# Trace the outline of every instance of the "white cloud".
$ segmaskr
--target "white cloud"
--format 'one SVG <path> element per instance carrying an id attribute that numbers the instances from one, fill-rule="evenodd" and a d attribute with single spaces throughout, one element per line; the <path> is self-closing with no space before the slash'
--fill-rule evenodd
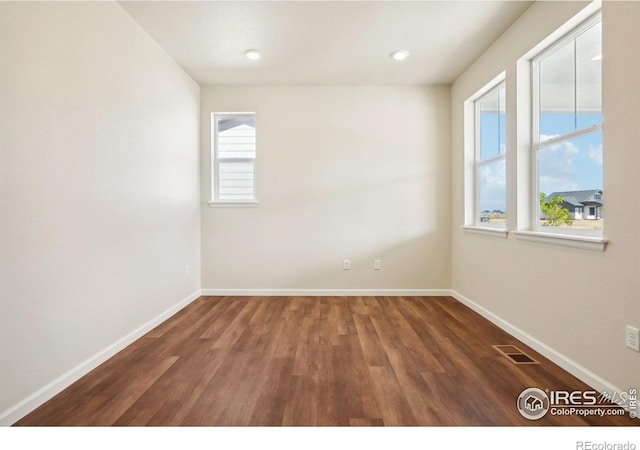
<path id="1" fill-rule="evenodd" d="M 580 151 L 578 147 L 571 142 L 567 141 L 540 149 L 538 153 L 538 171 L 540 191 L 548 194 L 559 191 L 577 190 L 581 186 L 578 180 L 574 162 Z"/>
<path id="2" fill-rule="evenodd" d="M 590 159 L 594 162 L 600 166 L 602 166 L 603 156 L 603 149 L 602 144 L 600 144 L 596 147 L 595 147 L 591 145 L 589 146 L 588 155 L 589 159 Z"/>
<path id="3" fill-rule="evenodd" d="M 494 163 L 485 165 L 480 168 L 479 174 L 480 204 L 480 210 L 499 210 L 506 211 L 506 164 L 505 159 Z"/>

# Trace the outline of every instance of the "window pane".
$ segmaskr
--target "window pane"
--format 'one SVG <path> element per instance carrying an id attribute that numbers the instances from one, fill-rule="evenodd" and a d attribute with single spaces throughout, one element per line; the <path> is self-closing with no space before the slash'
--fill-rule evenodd
<path id="1" fill-rule="evenodd" d="M 571 41 L 547 57 L 540 61 L 539 68 L 539 103 L 540 114 L 539 125 L 540 141 L 553 137 L 575 131 L 575 117 L 574 72 L 575 63 L 574 56 L 574 41 Z"/>
<path id="2" fill-rule="evenodd" d="M 253 162 L 234 162 L 232 163 L 220 162 L 219 167 L 219 178 L 218 183 L 219 189 L 218 196 L 220 200 L 254 200 L 254 166 Z"/>
<path id="3" fill-rule="evenodd" d="M 538 150 L 538 182 L 540 193 L 544 193 L 544 204 L 547 204 L 556 197 L 563 197 L 554 210 L 547 210 L 561 218 L 556 224 L 553 217 L 546 217 L 542 203 L 540 209 L 540 225 L 545 226 L 555 226 L 577 228 L 602 229 L 603 206 L 602 143 L 602 132 L 597 132 L 585 136 L 553 145 L 542 147 Z"/>
<path id="4" fill-rule="evenodd" d="M 486 160 L 500 155 L 505 153 L 506 143 L 506 125 L 505 102 L 505 86 L 503 82 L 498 88 L 494 89 L 478 100 L 480 155 L 480 161 Z"/>
<path id="5" fill-rule="evenodd" d="M 501 160 L 482 165 L 478 167 L 478 198 L 481 224 L 492 224 L 506 226 L 506 163 L 505 158 Z"/>
<path id="6" fill-rule="evenodd" d="M 240 116 L 218 119 L 218 158 L 222 159 L 229 158 L 255 158 L 255 146 L 256 141 L 255 124 L 255 117 L 253 116 Z"/>
<path id="7" fill-rule="evenodd" d="M 596 124 L 600 124 L 602 120 L 601 111 L 601 85 L 602 81 L 601 68 L 602 64 L 601 25 L 600 21 L 576 38 L 576 70 L 577 92 L 577 126 L 579 129 Z"/>

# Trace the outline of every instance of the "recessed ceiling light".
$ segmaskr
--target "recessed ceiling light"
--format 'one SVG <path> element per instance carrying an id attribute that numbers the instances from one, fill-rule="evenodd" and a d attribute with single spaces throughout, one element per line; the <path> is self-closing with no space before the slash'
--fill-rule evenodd
<path id="1" fill-rule="evenodd" d="M 254 49 L 249 49 L 244 52 L 245 57 L 251 60 L 258 60 L 262 57 L 262 53 L 258 50 Z"/>
<path id="2" fill-rule="evenodd" d="M 393 59 L 397 61 L 401 61 L 406 59 L 409 55 L 409 52 L 406 50 L 399 50 L 391 53 L 390 56 Z"/>

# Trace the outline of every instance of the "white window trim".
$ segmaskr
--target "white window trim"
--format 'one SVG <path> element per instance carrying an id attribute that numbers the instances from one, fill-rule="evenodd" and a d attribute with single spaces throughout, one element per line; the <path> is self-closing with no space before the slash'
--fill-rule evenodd
<path id="1" fill-rule="evenodd" d="M 221 208 L 236 207 L 255 207 L 259 205 L 259 202 L 256 200 L 246 200 L 242 201 L 209 201 L 208 204 L 211 207 L 218 208 L 223 207 Z"/>
<path id="2" fill-rule="evenodd" d="M 467 232 L 485 235 L 489 236 L 507 238 L 509 231 L 505 228 L 490 227 L 470 226 L 465 226 L 460 227 Z"/>
<path id="3" fill-rule="evenodd" d="M 552 229 L 546 229 L 539 225 L 539 212 L 538 152 L 540 148 L 597 132 L 602 130 L 602 124 L 594 125 L 560 136 L 540 142 L 539 137 L 538 119 L 539 115 L 538 88 L 538 61 L 575 38 L 575 36 L 602 19 L 599 4 L 593 3 L 590 8 L 584 9 L 577 25 L 574 21 L 579 17 L 574 17 L 568 30 L 563 27 L 561 36 L 557 37 L 555 32 L 553 43 L 545 42 L 544 48 L 539 46 L 522 59 L 528 60 L 530 75 L 529 81 L 531 97 L 531 142 L 529 154 L 530 159 L 531 181 L 529 185 L 530 217 L 524 228 L 514 232 L 515 238 L 531 241 L 567 247 L 601 251 L 605 251 L 608 241 L 604 237 L 603 231 L 574 229 L 568 232 L 566 228 Z"/>
<path id="4" fill-rule="evenodd" d="M 211 129 L 211 141 L 210 156 L 211 160 L 210 175 L 210 200 L 208 203 L 210 207 L 248 207 L 257 206 L 259 203 L 257 196 L 257 149 L 255 158 L 239 158 L 233 160 L 235 161 L 252 161 L 254 169 L 253 199 L 247 200 L 222 200 L 218 198 L 217 187 L 218 170 L 219 166 L 218 151 L 218 141 L 217 122 L 216 117 L 222 116 L 247 115 L 256 115 L 256 112 L 212 112 L 210 117 Z"/>
<path id="5" fill-rule="evenodd" d="M 539 232 L 541 231 L 516 231 L 513 233 L 518 239 L 559 246 L 598 251 L 604 251 L 608 243 L 607 239 L 584 236 L 562 234 Z"/>
<path id="6" fill-rule="evenodd" d="M 479 153 L 480 149 L 478 127 L 477 101 L 489 92 L 502 84 L 506 83 L 506 70 L 502 72 L 465 101 L 464 111 L 465 119 L 465 141 L 464 145 L 465 163 L 465 193 L 464 198 L 465 204 L 464 225 L 460 227 L 466 231 L 485 235 L 506 237 L 508 233 L 507 226 L 484 224 L 478 222 L 480 215 L 480 207 L 477 171 L 480 166 L 504 159 L 506 164 L 506 153 L 479 163 Z M 471 129 L 474 133 L 467 133 Z"/>

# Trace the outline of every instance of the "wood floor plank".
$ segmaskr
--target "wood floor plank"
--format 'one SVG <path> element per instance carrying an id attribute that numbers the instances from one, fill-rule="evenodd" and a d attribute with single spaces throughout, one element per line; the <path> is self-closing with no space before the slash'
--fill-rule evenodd
<path id="1" fill-rule="evenodd" d="M 375 426 L 382 426 L 385 424 L 384 423 L 383 419 L 379 418 L 375 419 L 357 418 L 351 418 L 349 422 L 350 426 L 368 426 L 366 427 Z"/>
<path id="2" fill-rule="evenodd" d="M 128 409 L 155 383 L 157 379 L 177 361 L 180 357 L 169 357 L 153 363 L 141 364 L 134 370 L 128 371 L 127 381 L 119 383 L 118 389 L 108 395 L 104 394 L 92 397 L 87 407 L 80 411 L 63 425 L 74 425 L 76 421 L 81 421 L 84 426 L 109 426 L 114 424 L 121 415 Z"/>
<path id="3" fill-rule="evenodd" d="M 368 366 L 375 366 L 384 367 L 389 365 L 388 359 L 381 344 L 380 338 L 369 316 L 358 314 L 354 314 L 354 320 L 365 357 Z"/>
<path id="4" fill-rule="evenodd" d="M 249 426 L 278 426 L 283 425 L 283 421 L 288 398 L 290 393 L 290 382 L 292 375 L 294 362 L 294 358 L 274 358 L 268 370 L 264 375 L 264 380 L 263 385 L 248 422 Z"/>
<path id="5" fill-rule="evenodd" d="M 206 315 L 212 309 L 216 307 L 216 305 L 225 304 L 222 300 L 222 297 L 200 297 L 191 304 L 189 308 L 185 308 L 149 332 L 146 336 L 155 338 L 163 336 L 168 330 L 181 326 L 185 326 L 189 328 L 193 328 L 193 321 Z"/>
<path id="6" fill-rule="evenodd" d="M 410 410 L 418 425 L 426 423 L 437 426 L 447 425 L 447 422 L 441 417 L 440 410 L 440 405 L 434 401 L 433 394 L 410 356 L 398 348 L 386 347 L 385 351 L 387 355 L 394 373 L 403 393 Z"/>
<path id="7" fill-rule="evenodd" d="M 350 419 L 355 418 L 377 420 L 382 418 L 381 409 L 374 392 L 372 379 L 370 375 L 363 350 L 359 338 L 354 335 L 340 336 L 340 345 L 334 356 L 334 364 L 336 368 L 336 379 L 343 395 L 339 395 L 336 400 L 340 403 L 344 416 Z"/>
<path id="8" fill-rule="evenodd" d="M 347 425 L 347 418 L 343 413 L 343 409 L 337 400 L 344 397 L 340 396 L 340 387 L 337 381 L 337 373 L 340 369 L 335 366 L 333 356 L 335 348 L 328 339 L 323 339 L 318 344 L 315 351 L 318 360 L 317 371 L 314 377 L 317 381 L 317 409 L 318 407 L 316 426 L 334 426 Z"/>
<path id="9" fill-rule="evenodd" d="M 397 306 L 390 297 L 386 297 L 379 301 L 380 307 L 380 317 L 373 316 L 372 320 L 377 331 L 382 336 L 383 334 L 397 346 L 412 356 L 414 364 L 421 371 L 439 372 L 443 373 L 445 371 L 436 357 L 433 352 L 433 347 L 425 344 L 399 310 Z"/>
<path id="10" fill-rule="evenodd" d="M 193 364 L 181 365 L 169 380 L 173 387 L 172 391 L 162 400 L 162 405 L 154 413 L 147 425 L 156 426 L 177 426 L 182 424 L 186 416 L 195 404 L 201 397 L 203 392 L 228 355 L 228 350 L 216 349 L 209 348 L 203 353 L 202 358 L 197 360 L 195 356 Z"/>
<path id="11" fill-rule="evenodd" d="M 382 418 L 386 426 L 417 426 L 418 422 L 412 412 L 402 387 L 396 377 L 390 366 L 370 366 L 369 369 L 373 384 L 373 388 L 379 405 L 381 405 Z"/>
<path id="12" fill-rule="evenodd" d="M 204 339 L 209 339 L 214 342 L 222 335 L 242 309 L 246 307 L 245 297 L 239 297 L 237 298 L 233 298 L 229 301 L 224 302 L 223 307 L 218 316 L 214 318 L 208 323 L 208 327 L 199 336 Z"/>
<path id="13" fill-rule="evenodd" d="M 356 335 L 357 331 L 353 322 L 351 309 L 349 305 L 349 301 L 347 297 L 333 297 L 330 303 L 337 317 L 337 330 L 339 336 L 348 335 Z"/>
<path id="14" fill-rule="evenodd" d="M 152 385 L 147 390 L 124 414 L 117 419 L 114 425 L 144 426 L 149 424 L 163 408 L 167 402 L 177 399 L 183 402 L 188 399 L 190 391 L 197 387 L 201 378 L 206 376 L 201 367 L 204 360 L 209 361 L 213 359 L 208 352 L 209 345 L 202 340 L 198 340 L 193 344 L 200 346 L 200 351 L 192 352 L 188 355 L 182 356 Z M 189 383 L 184 383 L 185 379 L 189 379 Z M 209 366 L 207 372 L 213 369 Z M 169 407 L 174 408 L 175 404 Z"/>
<path id="15" fill-rule="evenodd" d="M 15 424 L 19 426 L 57 425 L 70 426 L 112 425 L 123 426 L 447 426 L 452 425 L 483 426 L 638 425 L 628 415 L 604 417 L 556 416 L 549 414 L 537 421 L 529 421 L 518 413 L 515 400 L 526 387 L 554 390 L 587 390 L 591 388 L 451 297 L 201 297 Z M 515 365 L 493 348 L 494 344 L 516 345 L 540 363 L 535 365 Z"/>
<path id="16" fill-rule="evenodd" d="M 314 426 L 317 422 L 317 383 L 308 375 L 292 375 L 290 379 L 290 390 L 286 402 L 282 423 L 283 426 Z"/>
<path id="17" fill-rule="evenodd" d="M 364 301 L 362 297 L 356 296 L 354 297 L 349 297 L 347 301 L 352 314 L 363 315 L 369 315 L 369 310 Z"/>
<path id="18" fill-rule="evenodd" d="M 300 325 L 298 321 L 290 318 L 289 315 L 289 311 L 285 311 L 282 322 L 282 331 L 279 339 L 278 339 L 274 356 L 276 358 L 290 358 L 294 359 L 296 354 L 298 351 L 298 346 L 301 338 L 299 337 Z"/>
<path id="19" fill-rule="evenodd" d="M 182 421 L 182 425 L 191 426 L 204 426 L 213 424 L 219 425 L 221 412 L 228 404 L 242 400 L 233 396 L 240 383 L 241 375 L 247 371 L 252 363 L 251 355 L 243 355 L 240 357 L 226 357 L 207 385 L 202 391 L 193 405 Z"/>

